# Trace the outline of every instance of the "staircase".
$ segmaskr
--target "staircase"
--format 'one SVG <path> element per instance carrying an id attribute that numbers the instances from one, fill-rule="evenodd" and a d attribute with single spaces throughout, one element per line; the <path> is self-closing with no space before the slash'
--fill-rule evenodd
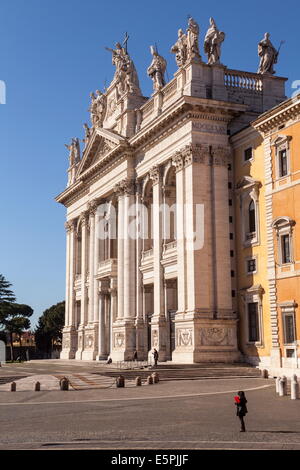
<path id="1" fill-rule="evenodd" d="M 137 369 L 139 368 L 127 369 L 112 369 L 93 373 L 108 377 L 115 377 L 122 375 L 128 380 L 133 379 L 138 376 L 142 376 L 142 380 L 155 371 L 159 373 L 160 380 L 192 380 L 214 378 L 214 379 L 245 378 L 257 378 L 261 377 L 261 371 L 258 369 L 245 364 L 230 364 L 205 363 L 201 364 L 160 364 L 156 367 Z"/>

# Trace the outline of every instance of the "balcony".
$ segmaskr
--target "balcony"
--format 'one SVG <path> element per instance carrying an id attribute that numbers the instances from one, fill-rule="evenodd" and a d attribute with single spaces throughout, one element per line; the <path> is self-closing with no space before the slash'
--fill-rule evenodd
<path id="1" fill-rule="evenodd" d="M 112 258 L 99 262 L 98 267 L 98 277 L 102 278 L 107 277 L 113 277 L 117 276 L 117 259 L 115 258 Z"/>

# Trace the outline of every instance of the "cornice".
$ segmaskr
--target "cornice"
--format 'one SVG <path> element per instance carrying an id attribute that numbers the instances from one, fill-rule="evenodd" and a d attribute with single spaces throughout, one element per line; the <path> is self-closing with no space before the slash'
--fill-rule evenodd
<path id="1" fill-rule="evenodd" d="M 254 128 L 263 133 L 267 133 L 276 127 L 292 119 L 300 119 L 300 95 L 296 95 L 298 96 L 287 100 L 275 107 L 268 111 L 264 113 L 257 119 L 251 123 Z"/>

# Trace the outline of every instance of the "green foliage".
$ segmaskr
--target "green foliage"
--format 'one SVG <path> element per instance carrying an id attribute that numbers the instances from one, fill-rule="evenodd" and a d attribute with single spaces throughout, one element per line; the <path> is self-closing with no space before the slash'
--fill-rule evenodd
<path id="1" fill-rule="evenodd" d="M 65 301 L 56 304 L 45 310 L 42 315 L 39 319 L 38 325 L 34 333 L 35 335 L 35 341 L 38 349 L 49 353 L 52 349 L 54 344 L 60 345 L 62 338 L 62 330 L 64 325 L 65 309 Z"/>
<path id="2" fill-rule="evenodd" d="M 5 279 L 3 275 L 0 275 L 0 329 L 8 334 L 10 338 L 11 348 L 11 357 L 13 360 L 13 345 L 12 336 L 14 333 L 20 337 L 24 331 L 30 328 L 30 322 L 29 318 L 33 315 L 33 310 L 30 306 L 22 304 L 18 304 L 15 302 L 16 298 L 12 291 L 10 290 L 11 284 L 7 281 Z"/>
<path id="3" fill-rule="evenodd" d="M 15 296 L 13 292 L 10 288 L 12 285 L 5 278 L 1 273 L 0 275 L 0 306 L 4 303 L 11 302 L 15 302 L 16 300 Z M 1 310 L 0 312 L 0 324 L 1 322 Z"/>

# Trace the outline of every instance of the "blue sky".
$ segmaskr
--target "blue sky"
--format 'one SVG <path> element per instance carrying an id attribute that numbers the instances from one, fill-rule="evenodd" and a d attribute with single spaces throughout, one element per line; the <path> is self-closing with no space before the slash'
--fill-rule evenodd
<path id="1" fill-rule="evenodd" d="M 270 32 L 273 44 L 277 47 L 282 39 L 286 40 L 276 69 L 278 75 L 289 77 L 286 90 L 287 96 L 292 94 L 291 84 L 293 80 L 300 80 L 299 41 L 299 3 L 295 1 L 226 1 L 203 2 L 186 0 L 145 1 L 57 0 L 0 0 L 0 80 L 5 81 L 7 89 L 6 105 L 0 104 L 0 196 L 1 206 L 0 229 L 0 272 L 12 283 L 19 302 L 26 303 L 34 308 L 33 324 L 46 308 L 63 299 L 65 294 L 65 209 L 54 201 L 55 196 L 65 188 L 68 153 L 64 146 L 74 136 L 83 137 L 82 123 L 88 122 L 89 93 L 110 83 L 114 73 L 110 55 L 104 48 L 122 40 L 125 32 L 130 32 L 129 51 L 135 62 L 144 96 L 150 96 L 153 82 L 147 77 L 146 70 L 151 61 L 149 46 L 157 42 L 160 53 L 168 60 L 168 75 L 171 80 L 176 68 L 174 55 L 168 52 L 176 40 L 178 28 L 186 28 L 187 16 L 192 15 L 200 25 L 200 42 L 203 59 L 203 39 L 209 24 L 209 17 L 213 16 L 219 28 L 227 33 L 223 47 L 222 62 L 230 68 L 255 72 L 258 66 L 257 45 L 266 31 Z"/>

